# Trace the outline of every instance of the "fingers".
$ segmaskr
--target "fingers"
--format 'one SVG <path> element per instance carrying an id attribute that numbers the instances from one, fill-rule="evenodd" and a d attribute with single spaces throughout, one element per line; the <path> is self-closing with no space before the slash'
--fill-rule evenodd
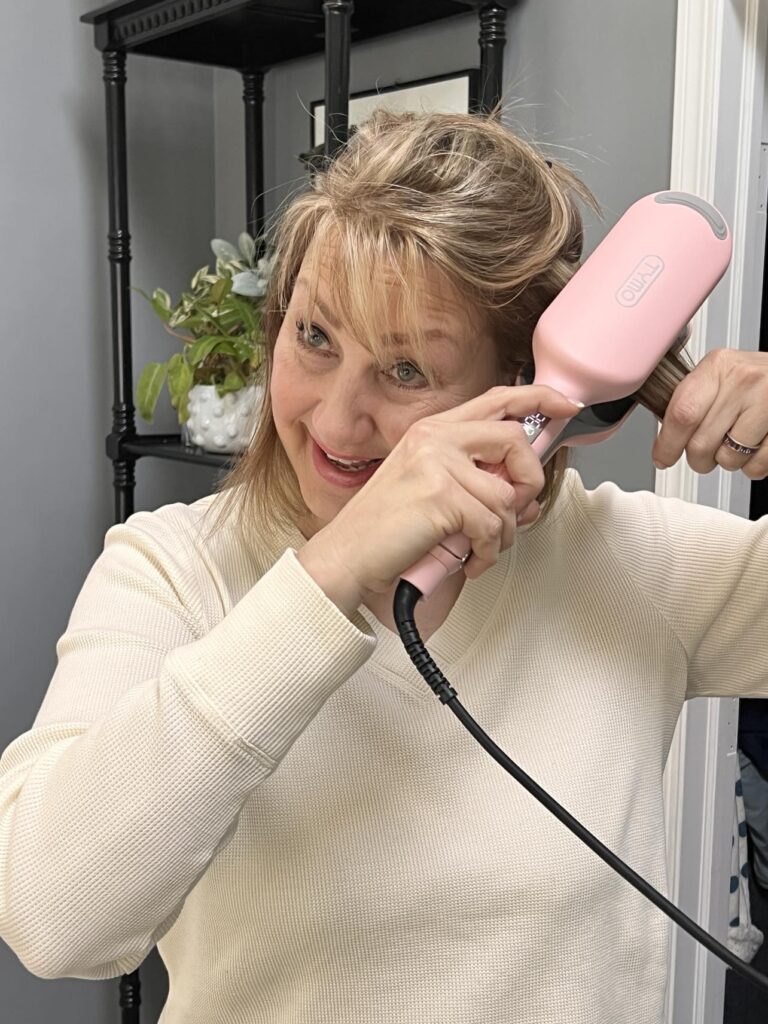
<path id="1" fill-rule="evenodd" d="M 471 555 L 464 567 L 464 572 L 468 579 L 475 579 L 497 562 L 500 552 L 510 547 L 514 542 L 516 531 L 516 513 L 499 500 L 500 485 L 503 481 L 489 477 L 486 487 L 490 490 L 485 496 L 485 500 L 479 500 L 464 490 L 459 500 L 459 509 L 463 524 L 462 531 L 471 543 Z M 509 493 L 510 500 L 514 501 L 514 490 L 508 485 L 504 485 Z"/>
<path id="2" fill-rule="evenodd" d="M 539 457 L 532 449 L 529 438 L 519 421 L 537 412 L 551 419 L 571 419 L 583 407 L 549 386 L 517 385 L 512 387 L 496 386 L 478 397 L 428 419 L 436 423 L 453 424 L 462 422 L 462 445 L 475 464 L 488 471 L 503 476 L 516 487 L 519 495 L 517 511 L 521 512 L 543 490 L 545 478 Z"/>
<path id="3" fill-rule="evenodd" d="M 537 520 L 541 511 L 541 507 L 539 501 L 533 500 L 522 513 L 518 513 L 517 518 L 517 527 L 526 526 L 531 524 Z"/>
<path id="4" fill-rule="evenodd" d="M 583 406 L 571 400 L 555 389 L 542 385 L 514 385 L 512 386 L 497 386 L 470 400 L 439 414 L 434 418 L 453 422 L 470 419 L 493 420 L 508 418 L 522 418 L 533 413 L 539 413 L 553 419 L 573 417 Z"/>
<path id="5" fill-rule="evenodd" d="M 495 421 L 467 424 L 461 441 L 468 457 L 467 468 L 471 471 L 478 468 L 489 474 L 499 477 L 514 486 L 518 494 L 516 512 L 522 512 L 541 491 L 545 483 L 545 474 L 539 457 L 532 449 L 530 442 L 521 424 L 515 421 Z M 461 472 L 461 480 L 468 484 L 469 478 Z M 460 470 L 454 469 L 454 476 L 459 477 Z"/>
<path id="6" fill-rule="evenodd" d="M 499 561 L 499 555 L 514 545 L 516 530 L 515 515 L 494 515 L 480 502 L 475 502 L 468 496 L 467 504 L 463 511 L 464 525 L 463 534 L 469 538 L 472 549 L 469 559 L 464 566 L 464 573 L 468 580 L 475 580 L 488 568 Z"/>
<path id="7" fill-rule="evenodd" d="M 522 511 L 515 511 L 519 506 L 519 496 L 514 487 L 499 477 L 484 472 L 476 473 L 472 482 L 472 491 L 462 487 L 462 493 L 468 497 L 462 503 L 461 510 L 464 526 L 462 531 L 469 538 L 472 545 L 472 554 L 465 567 L 465 575 L 471 579 L 476 578 L 497 561 L 500 553 L 515 544 L 517 528 L 531 523 L 537 519 L 540 511 L 539 503 L 534 500 L 523 507 Z"/>

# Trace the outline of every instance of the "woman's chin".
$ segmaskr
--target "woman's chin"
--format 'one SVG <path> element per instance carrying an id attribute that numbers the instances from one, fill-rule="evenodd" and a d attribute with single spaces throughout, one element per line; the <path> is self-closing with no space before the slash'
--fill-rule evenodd
<path id="1" fill-rule="evenodd" d="M 334 507 L 327 501 L 319 500 L 317 495 L 307 495 L 304 489 L 302 489 L 302 496 L 307 510 L 298 526 L 304 536 L 308 539 L 329 523 L 335 516 L 342 506 L 343 502 Z"/>

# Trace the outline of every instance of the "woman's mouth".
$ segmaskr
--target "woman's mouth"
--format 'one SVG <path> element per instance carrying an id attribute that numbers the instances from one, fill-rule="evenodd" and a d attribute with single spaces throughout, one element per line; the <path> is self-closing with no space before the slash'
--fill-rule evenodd
<path id="1" fill-rule="evenodd" d="M 367 481 L 371 477 L 383 460 L 380 458 L 364 460 L 358 460 L 344 459 L 331 455 L 311 438 L 313 464 L 321 477 L 327 481 L 338 486 L 347 487 L 356 487 Z"/>

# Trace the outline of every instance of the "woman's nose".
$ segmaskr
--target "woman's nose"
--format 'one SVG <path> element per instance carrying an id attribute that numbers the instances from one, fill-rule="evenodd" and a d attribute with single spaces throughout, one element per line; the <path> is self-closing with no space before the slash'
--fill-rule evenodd
<path id="1" fill-rule="evenodd" d="M 368 414 L 372 411 L 375 400 L 374 390 L 371 384 L 370 375 L 365 367 L 357 369 L 345 366 L 335 371 L 327 382 L 328 387 L 323 389 L 326 404 L 352 414 Z"/>
<path id="2" fill-rule="evenodd" d="M 359 454 L 359 450 L 371 437 L 375 432 L 375 416 L 373 399 L 370 393 L 358 379 L 335 380 L 333 387 L 323 392 L 315 408 L 313 423 L 319 439 L 340 453 Z"/>

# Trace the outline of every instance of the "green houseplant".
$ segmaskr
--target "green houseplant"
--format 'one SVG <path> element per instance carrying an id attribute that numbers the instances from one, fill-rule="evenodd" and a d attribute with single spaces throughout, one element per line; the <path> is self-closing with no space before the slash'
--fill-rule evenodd
<path id="1" fill-rule="evenodd" d="M 139 377 L 136 392 L 137 409 L 142 418 L 151 424 L 161 389 L 166 384 L 180 424 L 187 425 L 195 392 L 202 394 L 207 390 L 214 402 L 214 415 L 221 416 L 225 406 L 219 401 L 248 389 L 250 393 L 259 388 L 264 354 L 261 307 L 274 257 L 256 258 L 257 248 L 254 240 L 246 231 L 238 237 L 238 248 L 221 239 L 212 239 L 211 248 L 216 258 L 213 274 L 207 265 L 194 274 L 190 287 L 174 305 L 166 290 L 157 287 L 150 296 L 140 289 L 136 289 L 149 303 L 168 331 L 183 342 L 183 348 L 163 363 L 151 362 L 145 365 Z M 228 408 L 235 399 L 228 398 Z"/>

